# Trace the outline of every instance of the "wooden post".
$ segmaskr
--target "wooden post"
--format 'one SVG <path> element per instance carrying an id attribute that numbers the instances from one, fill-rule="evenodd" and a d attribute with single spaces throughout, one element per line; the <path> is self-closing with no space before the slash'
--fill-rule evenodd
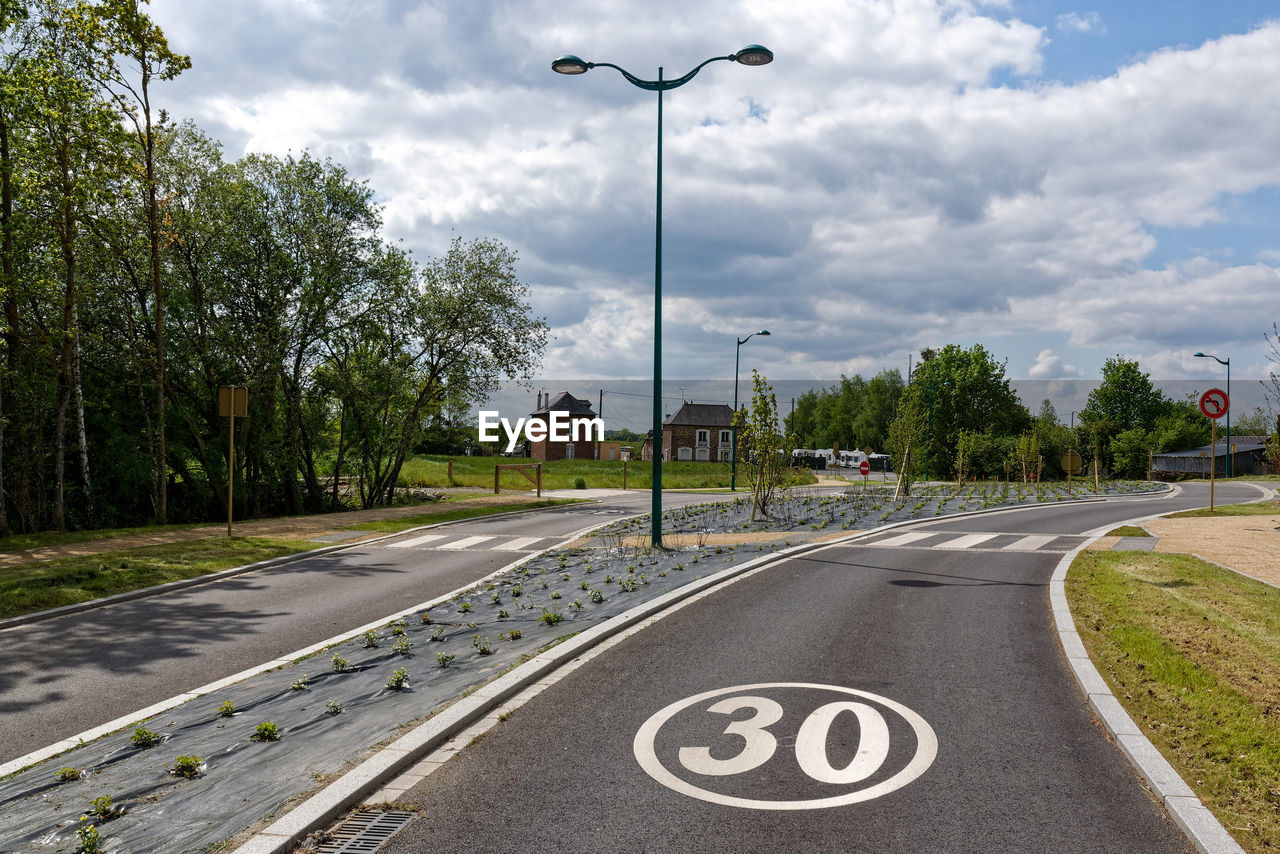
<path id="1" fill-rule="evenodd" d="M 542 489 L 542 463 L 540 462 L 536 464 L 536 472 L 537 482 L 536 480 L 537 497 L 540 498 Z"/>
<path id="2" fill-rule="evenodd" d="M 232 500 L 234 476 L 234 427 L 235 417 L 233 407 L 229 420 L 229 447 L 228 470 L 228 491 L 227 514 L 227 536 L 232 537 L 233 498 Z"/>
<path id="3" fill-rule="evenodd" d="M 494 495 L 499 494 L 499 481 L 501 466 L 495 464 L 494 475 Z"/>
<path id="4" fill-rule="evenodd" d="M 453 479 L 453 460 L 450 458 L 448 461 L 447 477 L 449 486 L 452 486 L 454 482 Z"/>
<path id="5" fill-rule="evenodd" d="M 627 468 L 628 462 L 625 458 L 623 461 L 623 473 L 622 486 L 623 490 L 627 490 Z"/>

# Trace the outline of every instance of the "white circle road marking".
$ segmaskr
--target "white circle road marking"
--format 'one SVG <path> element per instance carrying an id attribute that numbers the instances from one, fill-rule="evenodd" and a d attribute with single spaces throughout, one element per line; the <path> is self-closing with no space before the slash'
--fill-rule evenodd
<path id="1" fill-rule="evenodd" d="M 656 781 L 681 794 L 721 805 L 766 810 L 797 810 L 836 807 L 875 799 L 905 786 L 923 774 L 935 760 L 938 746 L 935 732 L 919 714 L 894 700 L 856 689 L 813 683 L 760 683 L 713 690 L 672 703 L 654 714 L 638 729 L 633 741 L 633 752 L 640 767 Z M 763 800 L 727 795 L 701 788 L 677 777 L 658 760 L 655 744 L 659 731 L 677 713 L 710 699 L 728 694 L 749 694 L 770 689 L 811 689 L 850 695 L 871 701 L 898 714 L 913 729 L 918 746 L 910 761 L 894 775 L 869 787 L 830 797 L 789 801 Z M 879 711 L 865 703 L 845 701 L 825 704 L 807 717 L 796 739 L 796 755 L 803 771 L 819 782 L 852 784 L 870 777 L 886 760 L 889 746 L 888 727 Z M 723 714 L 749 707 L 758 710 L 755 718 L 731 723 L 724 732 L 742 737 L 746 743 L 739 755 L 727 760 L 714 760 L 706 747 L 682 747 L 679 752 L 680 763 L 690 771 L 708 776 L 721 776 L 747 772 L 766 763 L 776 752 L 777 739 L 764 729 L 781 718 L 781 706 L 775 701 L 759 696 L 742 696 L 715 703 L 705 711 Z M 836 716 L 845 710 L 856 715 L 862 732 L 857 754 L 846 769 L 831 767 L 825 748 L 827 733 Z"/>

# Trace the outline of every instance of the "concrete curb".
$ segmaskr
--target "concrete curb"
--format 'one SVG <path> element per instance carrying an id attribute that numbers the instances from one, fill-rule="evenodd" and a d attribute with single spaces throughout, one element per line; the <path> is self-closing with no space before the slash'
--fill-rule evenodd
<path id="1" fill-rule="evenodd" d="M 1064 654 L 1082 690 L 1114 740 L 1148 784 L 1177 824 L 1202 854 L 1244 854 L 1244 850 L 1233 838 L 1144 734 L 1116 698 L 1089 657 L 1075 627 L 1065 592 L 1065 581 L 1068 569 L 1079 554 L 1100 537 L 1096 534 L 1080 546 L 1064 556 L 1053 573 L 1050 583 L 1050 604 L 1055 625 Z M 1116 524 L 1135 524 L 1144 520 L 1138 519 Z"/>
<path id="2" fill-rule="evenodd" d="M 751 560 L 690 583 L 637 606 L 550 649 L 438 713 L 395 742 L 382 749 L 260 831 L 235 850 L 235 854 L 286 854 L 310 834 L 327 828 L 335 820 L 463 730 L 576 657 L 616 635 L 678 603 L 710 591 L 745 574 L 806 553 L 833 548 L 908 525 L 921 526 L 944 519 L 904 520 L 865 531 L 856 531 L 833 541 L 802 543 Z M 987 509 L 947 515 L 945 519 L 1108 500 L 1096 498 L 1072 501 Z M 1168 490 L 1133 495 L 1158 495 Z"/>
<path id="3" fill-rule="evenodd" d="M 322 547 L 253 563 L 187 579 L 175 581 L 75 604 L 30 613 L 0 620 L 0 631 L 10 628 L 56 618 L 97 608 L 167 593 L 177 590 L 212 582 L 258 570 L 271 568 L 305 559 L 324 555 L 347 549 L 370 545 L 395 537 L 427 529 L 485 519 L 558 509 L 556 506 L 502 512 L 469 518 L 428 524 L 354 542 Z"/>

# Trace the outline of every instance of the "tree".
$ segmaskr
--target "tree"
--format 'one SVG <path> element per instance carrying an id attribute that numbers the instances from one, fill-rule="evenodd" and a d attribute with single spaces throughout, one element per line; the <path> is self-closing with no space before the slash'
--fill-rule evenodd
<path id="1" fill-rule="evenodd" d="M 1082 420 L 1093 422 L 1109 421 L 1117 432 L 1134 428 L 1150 429 L 1164 408 L 1165 398 L 1152 384 L 1148 374 L 1142 371 L 1138 362 L 1117 355 L 1106 361 L 1102 370 L 1102 383 L 1090 393 L 1081 415 Z"/>
<path id="2" fill-rule="evenodd" d="M 752 503 L 751 522 L 760 517 L 768 518 L 769 507 L 777 492 L 785 483 L 789 475 L 791 454 L 795 447 L 795 438 L 780 431 L 775 394 L 766 379 L 753 369 L 753 395 L 749 410 L 736 412 L 733 421 L 739 432 L 739 446 L 746 462 L 744 470 L 752 489 Z"/>
<path id="3" fill-rule="evenodd" d="M 99 5 L 93 6 L 91 21 L 97 28 L 93 35 L 107 53 L 107 61 L 98 64 L 96 74 L 101 86 L 108 92 L 131 127 L 141 162 L 145 204 L 146 226 L 154 311 L 153 343 L 155 364 L 154 477 L 154 496 L 156 519 L 162 524 L 167 521 L 167 482 L 168 468 L 166 444 L 165 295 L 160 263 L 161 247 L 156 175 L 156 117 L 151 96 L 151 82 L 172 80 L 191 65 L 189 57 L 172 52 L 162 31 L 141 10 L 138 0 L 100 0 Z M 165 114 L 161 111 L 158 119 L 163 124 Z"/>
<path id="4" fill-rule="evenodd" d="M 926 478 L 935 472 L 954 471 L 954 455 L 961 432 L 988 432 L 997 437 L 1015 435 L 1031 428 L 1031 415 L 1012 389 L 1005 373 L 1005 363 L 996 361 L 979 343 L 966 350 L 956 345 L 947 345 L 920 364 L 903 395 L 898 417 L 908 415 L 918 422 L 912 429 L 921 433 L 918 446 L 912 449 L 912 456 L 920 455 L 927 464 Z"/>

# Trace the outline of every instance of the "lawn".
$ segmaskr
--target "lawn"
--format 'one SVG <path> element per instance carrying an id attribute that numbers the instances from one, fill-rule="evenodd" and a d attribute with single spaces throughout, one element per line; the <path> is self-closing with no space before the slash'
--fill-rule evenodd
<path id="1" fill-rule="evenodd" d="M 1280 505 L 1274 502 L 1260 502 L 1254 503 L 1218 505 L 1212 512 L 1207 508 L 1201 508 L 1169 514 L 1167 518 L 1189 518 L 1200 517 L 1274 515 L 1280 512 Z"/>
<path id="2" fill-rule="evenodd" d="M 501 464 L 532 464 L 538 461 L 524 458 L 488 457 L 453 457 L 420 455 L 407 460 L 401 471 L 399 485 L 410 487 L 476 486 L 492 489 L 495 466 Z M 564 460 L 543 463 L 543 489 L 572 489 L 580 477 L 587 488 L 623 488 L 624 463 L 620 461 L 588 460 Z M 662 487 L 670 489 L 696 489 L 729 487 L 731 472 L 730 463 L 667 461 L 662 466 Z M 651 489 L 651 465 L 644 461 L 626 462 L 626 488 Z M 531 484 L 517 472 L 503 472 L 501 483 L 503 489 L 531 490 Z M 453 481 L 449 480 L 447 464 L 453 460 Z M 744 472 L 739 470 L 739 487 L 745 484 Z M 815 482 L 811 474 L 806 474 L 810 483 Z"/>
<path id="3" fill-rule="evenodd" d="M 1135 721 L 1242 846 L 1253 852 L 1280 848 L 1280 590 L 1188 556 L 1129 552 L 1084 552 L 1074 563 L 1067 578 L 1067 593 L 1081 638 L 1104 679 Z"/>
<path id="4" fill-rule="evenodd" d="M 237 566 L 317 548 L 317 543 L 249 537 L 215 537 L 204 539 L 127 549 L 49 561 L 28 563 L 0 570 L 0 619 L 82 602 L 169 582 L 186 579 Z"/>

